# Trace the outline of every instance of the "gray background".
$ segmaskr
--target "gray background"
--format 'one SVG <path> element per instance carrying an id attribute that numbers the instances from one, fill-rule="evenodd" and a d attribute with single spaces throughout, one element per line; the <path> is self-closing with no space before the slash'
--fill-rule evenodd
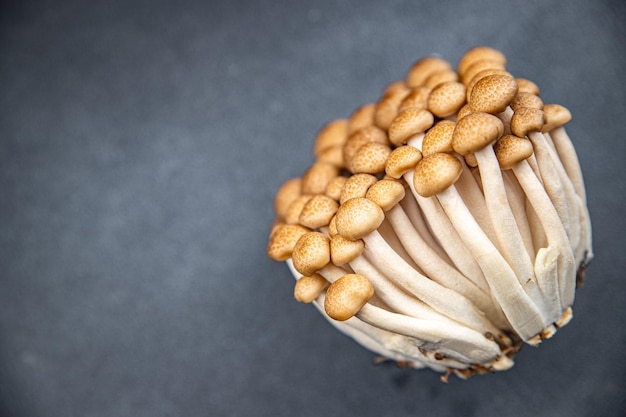
<path id="1" fill-rule="evenodd" d="M 308 1 L 212 1 L 3 2 L 0 15 L 0 410 L 1 416 L 394 416 L 417 415 L 440 416 L 618 416 L 624 407 L 625 362 L 624 196 L 625 38 L 626 1 Z M 292 300 L 293 281 L 285 265 L 266 259 L 265 246 L 273 215 L 273 193 L 284 180 L 301 174 L 312 162 L 311 148 L 316 131 L 331 118 L 348 116 L 357 106 L 376 100 L 387 83 L 402 78 L 415 59 L 437 52 L 455 64 L 466 49 L 479 44 L 494 46 L 509 56 L 509 71 L 539 83 L 544 101 L 565 104 L 576 117 L 567 128 L 579 152 L 586 179 L 594 229 L 596 258 L 588 270 L 586 286 L 577 293 L 574 321 L 538 349 L 524 348 L 511 371 L 442 385 L 434 372 L 401 370 L 392 365 L 372 366 L 373 355 L 334 330 L 313 308 Z"/>

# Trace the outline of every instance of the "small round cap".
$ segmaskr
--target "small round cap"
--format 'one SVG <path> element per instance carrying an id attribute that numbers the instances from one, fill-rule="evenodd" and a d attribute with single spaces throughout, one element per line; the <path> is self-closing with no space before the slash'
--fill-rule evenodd
<path id="1" fill-rule="evenodd" d="M 302 225 L 311 229 L 317 229 L 328 225 L 331 219 L 335 214 L 339 206 L 337 201 L 325 195 L 315 195 L 305 204 L 299 216 L 299 223 Z"/>
<path id="2" fill-rule="evenodd" d="M 288 225 L 284 224 L 275 228 L 269 240 L 267 251 L 268 257 L 276 261 L 285 261 L 291 257 L 295 244 L 302 236 L 311 230 L 300 225 Z"/>
<path id="3" fill-rule="evenodd" d="M 522 91 L 518 91 L 518 93 L 510 104 L 510 106 L 514 111 L 521 107 L 532 108 L 542 110 L 544 104 L 540 97 L 534 94 Z"/>
<path id="4" fill-rule="evenodd" d="M 413 136 L 417 134 L 422 133 L 432 126 L 434 122 L 434 118 L 433 114 L 426 110 L 417 108 L 408 108 L 400 113 L 393 120 L 389 128 L 389 140 L 395 145 L 400 145 L 405 143 Z"/>
<path id="5" fill-rule="evenodd" d="M 376 177 L 370 174 L 356 174 L 348 178 L 341 191 L 340 200 L 339 199 L 340 204 L 344 204 L 347 200 L 358 197 L 365 197 L 366 194 L 369 187 L 376 183 L 378 180 Z"/>
<path id="6" fill-rule="evenodd" d="M 334 265 L 341 266 L 350 262 L 359 256 L 363 252 L 365 245 L 362 239 L 354 240 L 348 240 L 338 234 L 333 236 L 330 242 L 330 247 L 331 261 Z"/>
<path id="7" fill-rule="evenodd" d="M 433 73 L 424 81 L 424 87 L 433 89 L 440 84 L 447 82 L 454 82 L 458 81 L 458 76 L 456 72 L 452 70 L 444 70 Z"/>
<path id="8" fill-rule="evenodd" d="M 386 144 L 374 142 L 370 142 L 362 146 L 355 154 L 350 164 L 352 172 L 357 173 L 379 174 L 385 170 L 385 165 L 388 157 L 391 152 L 391 148 Z"/>
<path id="9" fill-rule="evenodd" d="M 361 147 L 372 142 L 386 144 L 388 143 L 387 132 L 376 126 L 372 125 L 363 128 L 350 135 L 343 148 L 343 156 L 346 167 L 351 170 L 353 158 Z"/>
<path id="10" fill-rule="evenodd" d="M 325 234 L 318 232 L 308 232 L 301 236 L 296 243 L 293 249 L 292 258 L 294 268 L 304 276 L 309 276 L 326 266 L 330 261 L 330 238 Z"/>
<path id="11" fill-rule="evenodd" d="M 540 90 L 536 83 L 533 82 L 527 79 L 518 77 L 516 81 L 518 85 L 518 91 L 522 92 L 526 92 L 539 96 L 540 94 Z"/>
<path id="12" fill-rule="evenodd" d="M 344 143 L 347 137 L 348 121 L 344 119 L 336 119 L 325 125 L 319 132 L 315 141 L 314 148 L 314 154 L 317 155 L 326 148 L 337 145 L 340 145 Z"/>
<path id="13" fill-rule="evenodd" d="M 407 86 L 402 89 L 395 89 L 388 92 L 377 102 L 374 114 L 374 121 L 377 126 L 385 130 L 389 129 L 390 124 L 397 115 L 400 104 L 409 93 L 411 91 Z"/>
<path id="14" fill-rule="evenodd" d="M 454 151 L 462 155 L 466 155 L 480 150 L 494 142 L 503 134 L 504 126 L 501 120 L 497 117 L 491 114 L 479 112 L 469 114 L 457 122 L 453 134 L 453 139 L 452 144 Z"/>
<path id="15" fill-rule="evenodd" d="M 346 182 L 347 182 L 348 178 L 343 176 L 337 176 L 330 181 L 325 191 L 325 195 L 337 201 L 341 200 L 340 199 L 342 189 Z"/>
<path id="16" fill-rule="evenodd" d="M 294 289 L 294 298 L 298 301 L 304 303 L 310 303 L 316 299 L 330 283 L 322 276 L 318 272 L 310 276 L 303 276 L 297 280 Z"/>
<path id="17" fill-rule="evenodd" d="M 354 198 L 347 201 L 340 206 L 336 215 L 336 224 L 338 233 L 345 238 L 349 240 L 355 240 L 363 238 L 378 228 L 384 219 L 384 212 L 377 204 L 366 198 Z"/>
<path id="18" fill-rule="evenodd" d="M 546 119 L 545 115 L 543 111 L 535 108 L 521 107 L 522 108 L 517 108 L 511 118 L 510 127 L 513 134 L 520 137 L 525 137 L 531 132 L 536 132 L 541 131 L 545 123 Z"/>
<path id="19" fill-rule="evenodd" d="M 443 191 L 456 182 L 462 173 L 462 164 L 455 156 L 445 153 L 434 153 L 422 159 L 415 169 L 413 181 L 415 189 L 418 193 L 424 197 L 430 197 Z"/>
<path id="20" fill-rule="evenodd" d="M 289 205 L 297 198 L 301 195 L 301 178 L 292 178 L 281 185 L 275 196 L 275 211 L 279 218 L 285 218 Z"/>
<path id="21" fill-rule="evenodd" d="M 533 147 L 530 140 L 512 135 L 505 135 L 497 141 L 493 148 L 501 168 L 501 169 L 506 170 L 510 169 L 518 163 L 530 157 L 533 153 Z"/>
<path id="22" fill-rule="evenodd" d="M 374 202 L 386 212 L 392 208 L 401 201 L 405 196 L 405 188 L 402 182 L 389 179 L 382 179 L 370 187 L 367 192 L 366 198 Z"/>
<path id="23" fill-rule="evenodd" d="M 335 320 L 344 321 L 349 319 L 359 312 L 367 302 L 371 299 L 374 294 L 374 288 L 371 282 L 364 276 L 357 274 L 346 274 L 338 279 L 329 286 L 327 290 L 324 304 L 324 308 L 327 315 Z"/>
<path id="24" fill-rule="evenodd" d="M 466 70 L 476 62 L 485 60 L 488 61 L 494 61 L 498 62 L 502 65 L 506 65 L 506 58 L 504 54 L 496 49 L 484 46 L 476 46 L 467 51 L 460 60 L 458 66 L 458 73 L 462 75 L 466 72 Z"/>
<path id="25" fill-rule="evenodd" d="M 427 109 L 428 105 L 428 98 L 432 90 L 430 88 L 422 86 L 423 87 L 417 87 L 411 90 L 411 91 L 403 100 L 400 105 L 397 112 L 401 112 L 409 108 L 414 108 Z"/>
<path id="26" fill-rule="evenodd" d="M 418 87 L 423 85 L 428 77 L 435 73 L 442 71 L 453 71 L 452 67 L 449 62 L 439 57 L 429 56 L 421 59 L 414 64 L 409 71 L 406 81 L 407 85 L 412 88 Z"/>
<path id="27" fill-rule="evenodd" d="M 485 112 L 495 114 L 499 113 L 505 110 L 507 106 L 511 103 L 518 91 L 516 80 L 512 76 L 504 75 L 489 75 L 479 80 L 474 86 L 471 92 L 469 103 L 473 112 Z"/>
<path id="28" fill-rule="evenodd" d="M 549 132 L 554 129 L 562 126 L 571 121 L 572 117 L 571 113 L 566 107 L 556 104 L 546 104 L 543 108 L 546 118 L 546 122 L 542 130 L 544 132 Z"/>
<path id="29" fill-rule="evenodd" d="M 320 162 L 316 162 L 305 172 L 302 178 L 302 194 L 323 194 L 329 181 L 339 174 L 339 168 L 330 164 Z"/>
<path id="30" fill-rule="evenodd" d="M 362 128 L 373 125 L 374 123 L 374 114 L 376 106 L 374 103 L 369 103 L 358 108 L 353 112 L 349 119 L 348 126 L 348 133 L 351 134 Z"/>
<path id="31" fill-rule="evenodd" d="M 455 124 L 453 121 L 447 120 L 441 120 L 426 132 L 422 144 L 422 155 L 425 156 L 439 152 L 448 153 L 453 152 L 452 143 Z"/>
<path id="32" fill-rule="evenodd" d="M 466 88 L 462 83 L 454 81 L 448 81 L 440 84 L 434 87 L 428 99 L 428 110 L 434 115 L 440 118 L 444 118 L 455 114 L 465 104 L 466 96 Z"/>
<path id="33" fill-rule="evenodd" d="M 409 145 L 405 146 L 401 146 L 394 149 L 389 156 L 387 160 L 385 170 L 386 174 L 393 178 L 398 179 L 411 169 L 413 169 L 422 158 L 422 154 L 419 149 Z"/>

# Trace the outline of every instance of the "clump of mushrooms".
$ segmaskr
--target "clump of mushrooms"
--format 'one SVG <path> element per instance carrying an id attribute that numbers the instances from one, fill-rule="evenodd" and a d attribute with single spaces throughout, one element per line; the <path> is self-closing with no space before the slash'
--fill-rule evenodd
<path id="1" fill-rule="evenodd" d="M 331 121 L 319 132 L 314 145 L 315 162 L 298 178 L 289 179 L 279 188 L 275 200 L 276 221 L 271 231 L 267 251 L 269 258 L 286 262 L 296 279 L 294 294 L 297 301 L 314 304 L 335 327 L 381 357 L 411 368 L 428 368 L 442 373 L 444 382 L 452 372 L 462 378 L 511 368 L 514 356 L 524 344 L 536 346 L 571 320 L 575 289 L 581 285 L 584 269 L 592 258 L 591 229 L 582 174 L 574 147 L 563 126 L 572 119 L 568 109 L 556 104 L 543 104 L 537 84 L 509 73 L 503 53 L 483 46 L 470 49 L 459 61 L 456 72 L 450 63 L 438 57 L 428 57 L 415 62 L 405 80 L 389 84 L 378 101 L 360 106 L 348 118 Z"/>

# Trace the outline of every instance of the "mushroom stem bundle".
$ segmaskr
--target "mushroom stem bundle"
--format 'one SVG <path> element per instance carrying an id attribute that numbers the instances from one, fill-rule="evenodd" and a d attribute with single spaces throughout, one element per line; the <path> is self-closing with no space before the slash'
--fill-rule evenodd
<path id="1" fill-rule="evenodd" d="M 379 356 L 415 368 L 426 368 L 463 378 L 511 368 L 514 356 L 524 344 L 537 346 L 571 320 L 575 291 L 593 254 L 590 222 L 580 164 L 564 125 L 572 118 L 568 110 L 558 104 L 543 105 L 537 85 L 524 78 L 515 78 L 507 69 L 504 54 L 487 46 L 470 49 L 461 59 L 456 70 L 442 58 L 428 57 L 415 62 L 405 79 L 390 84 L 377 101 L 360 106 L 349 117 L 329 122 L 318 134 L 313 148 L 316 160 L 300 177 L 288 180 L 279 188 L 275 201 L 276 218 L 267 247 L 268 256 L 277 261 L 286 261 L 296 280 L 294 298 L 304 303 L 313 303 L 336 328 Z"/>

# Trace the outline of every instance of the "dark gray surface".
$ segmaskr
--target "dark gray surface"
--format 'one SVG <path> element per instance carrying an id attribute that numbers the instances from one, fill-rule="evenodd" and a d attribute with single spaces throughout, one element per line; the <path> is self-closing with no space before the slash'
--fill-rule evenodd
<path id="1" fill-rule="evenodd" d="M 188 2 L 15 2 L 0 9 L 0 408 L 1 416 L 331 416 L 335 415 L 522 416 L 618 416 L 624 407 L 626 311 L 625 248 L 624 122 L 625 9 L 622 1 L 539 1 L 505 2 L 491 1 Z M 310 150 L 316 131 L 331 118 L 348 116 L 357 106 L 377 99 L 384 85 L 403 77 L 414 60 L 436 52 L 455 64 L 465 50 L 480 43 L 496 47 L 508 55 L 510 71 L 538 82 L 545 101 L 565 104 L 576 117 L 567 128 L 578 149 L 586 180 L 594 229 L 596 257 L 577 296 L 574 321 L 538 349 L 524 348 L 510 372 L 442 385 L 436 373 L 371 366 L 372 355 L 330 327 L 314 309 L 292 300 L 292 279 L 285 266 L 268 260 L 264 254 L 275 189 L 287 178 L 301 174 L 312 161 Z"/>

